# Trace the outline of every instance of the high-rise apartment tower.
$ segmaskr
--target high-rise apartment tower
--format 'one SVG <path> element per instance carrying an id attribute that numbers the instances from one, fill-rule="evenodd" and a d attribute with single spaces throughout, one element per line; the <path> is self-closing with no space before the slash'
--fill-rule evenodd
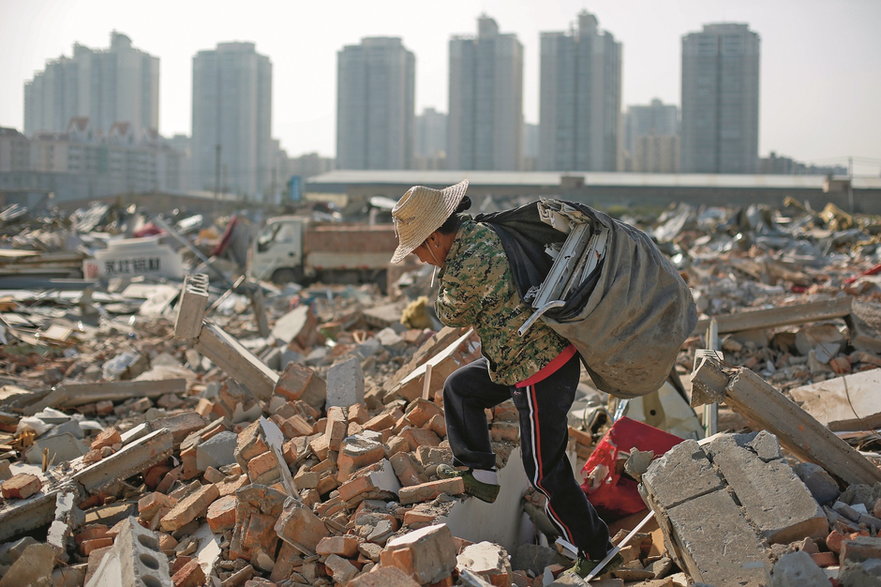
<path id="1" fill-rule="evenodd" d="M 192 139 L 191 148 L 198 179 L 197 189 L 233 193 L 257 199 L 267 197 L 272 188 L 271 91 L 272 68 L 269 58 L 256 52 L 255 44 L 248 42 L 219 43 L 216 49 L 200 51 L 193 59 Z"/>
<path id="2" fill-rule="evenodd" d="M 407 169 L 411 167 L 413 154 L 415 93 L 415 55 L 403 46 L 399 37 L 371 37 L 362 39 L 361 44 L 346 46 L 338 52 L 337 121 L 337 169 Z"/>
<path id="3" fill-rule="evenodd" d="M 454 36 L 449 42 L 449 120 L 447 165 L 449 169 L 476 170 L 518 170 L 521 165 L 523 81 L 523 47 L 514 34 L 500 34 L 497 22 L 483 14 L 478 20 L 478 36 Z"/>
<path id="4" fill-rule="evenodd" d="M 585 10 L 578 14 L 577 27 L 568 32 L 546 32 L 541 34 L 540 142 L 539 167 L 544 170 L 603 171 L 616 171 L 618 163 L 620 110 L 621 106 L 621 44 L 608 32 L 599 30 L 597 18 Z"/>
<path id="5" fill-rule="evenodd" d="M 48 62 L 45 68 L 24 85 L 24 133 L 31 136 L 41 132 L 66 133 L 72 118 L 88 118 L 92 132 L 106 135 L 115 123 L 128 123 L 135 132 L 158 130 L 159 116 L 159 59 L 132 47 L 129 37 L 114 31 L 111 35 L 110 49 L 96 50 L 75 43 L 73 57 L 62 57 Z"/>
<path id="6" fill-rule="evenodd" d="M 682 172 L 716 173 L 755 173 L 758 163 L 760 38 L 745 24 L 724 23 L 704 25 L 702 32 L 687 33 L 682 39 L 682 93 L 681 166 Z"/>

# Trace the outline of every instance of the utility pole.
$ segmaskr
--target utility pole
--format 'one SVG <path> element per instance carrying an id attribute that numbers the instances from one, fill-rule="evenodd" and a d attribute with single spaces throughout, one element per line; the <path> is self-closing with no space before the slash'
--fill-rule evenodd
<path id="1" fill-rule="evenodd" d="M 220 187 L 220 173 L 221 151 L 221 146 L 218 142 L 215 147 L 215 185 L 214 196 L 215 200 L 219 199 Z"/>
<path id="2" fill-rule="evenodd" d="M 853 157 L 849 155 L 848 160 L 848 197 L 849 211 L 852 216 L 855 212 L 854 207 L 853 186 L 852 188 L 853 174 Z"/>

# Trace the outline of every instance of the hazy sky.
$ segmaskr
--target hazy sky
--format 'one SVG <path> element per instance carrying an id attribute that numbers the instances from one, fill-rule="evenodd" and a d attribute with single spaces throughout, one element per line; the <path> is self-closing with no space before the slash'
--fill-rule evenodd
<path id="1" fill-rule="evenodd" d="M 760 154 L 773 150 L 800 160 L 821 163 L 845 163 L 848 155 L 859 157 L 856 172 L 879 174 L 881 160 L 881 0 L 281 0 L 273 2 L 262 0 L 152 0 L 144 3 L 113 0 L 0 0 L 0 125 L 23 129 L 23 84 L 50 59 L 71 54 L 75 41 L 92 48 L 108 48 L 112 29 L 130 36 L 134 46 L 160 58 L 160 133 L 191 133 L 191 67 L 194 54 L 224 41 L 253 41 L 259 52 L 269 56 L 273 67 L 273 132 L 291 156 L 314 150 L 330 157 L 335 152 L 336 52 L 344 45 L 358 43 L 364 36 L 399 36 L 416 57 L 417 112 L 428 106 L 447 112 L 448 40 L 452 34 L 475 34 L 477 17 L 483 12 L 496 19 L 502 32 L 517 34 L 525 49 L 524 117 L 527 122 L 538 123 L 539 32 L 567 30 L 580 10 L 589 9 L 623 46 L 623 108 L 656 98 L 679 105 L 681 36 L 714 22 L 746 22 L 761 38 Z"/>

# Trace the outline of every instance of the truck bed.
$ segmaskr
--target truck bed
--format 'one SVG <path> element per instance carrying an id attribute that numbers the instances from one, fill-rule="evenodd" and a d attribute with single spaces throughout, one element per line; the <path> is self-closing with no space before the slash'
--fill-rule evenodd
<path id="1" fill-rule="evenodd" d="M 307 228 L 304 237 L 304 251 L 307 256 L 313 253 L 387 253 L 389 259 L 397 245 L 397 239 L 395 235 L 393 225 L 389 224 L 382 225 L 329 225 L 311 226 Z"/>

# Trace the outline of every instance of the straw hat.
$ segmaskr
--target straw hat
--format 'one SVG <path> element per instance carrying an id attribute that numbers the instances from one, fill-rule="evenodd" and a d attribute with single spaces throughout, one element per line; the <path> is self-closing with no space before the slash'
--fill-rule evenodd
<path id="1" fill-rule="evenodd" d="M 397 264 L 418 247 L 454 213 L 465 194 L 470 181 L 464 180 L 456 184 L 439 190 L 423 186 L 412 186 L 397 202 L 392 211 L 396 235 L 399 243 L 391 259 L 391 264 Z"/>

